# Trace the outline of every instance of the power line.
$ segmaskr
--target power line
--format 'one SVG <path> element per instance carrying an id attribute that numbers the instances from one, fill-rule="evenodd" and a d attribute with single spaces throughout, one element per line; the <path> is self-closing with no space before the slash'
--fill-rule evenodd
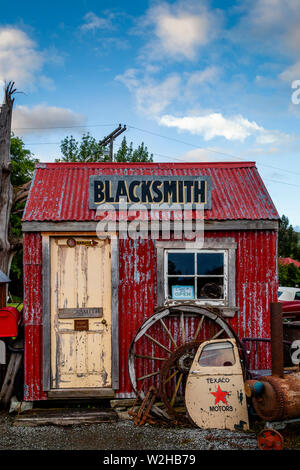
<path id="1" fill-rule="evenodd" d="M 110 124 L 102 124 L 82 125 L 64 126 L 60 126 L 40 127 L 20 127 L 18 128 L 14 127 L 13 130 L 36 130 L 63 129 L 80 128 L 99 127 L 108 127 L 113 126 L 116 124 L 114 123 Z"/>
<path id="2" fill-rule="evenodd" d="M 183 144 L 198 149 L 204 150 L 216 154 L 232 158 L 241 161 L 245 161 L 245 158 L 241 157 L 225 152 L 218 151 L 214 149 L 207 147 L 203 147 L 178 139 L 170 137 L 157 133 L 143 129 L 130 125 L 126 127 L 158 137 Z M 59 126 L 51 128 L 22 128 L 25 129 L 30 129 L 34 130 L 43 129 L 64 129 L 76 127 L 88 127 L 109 126 L 113 124 L 96 124 L 89 126 L 79 126 L 59 127 Z M 288 170 L 270 165 L 261 163 L 259 163 L 260 166 L 284 172 L 295 175 L 300 175 L 300 173 L 294 171 Z M 62 142 L 35 142 L 33 143 L 27 143 L 24 145 L 60 145 Z M 169 156 L 160 154 L 154 154 L 166 158 L 180 161 L 185 162 L 185 161 L 173 156 Z M 291 184 L 289 185 L 298 186 Z"/>

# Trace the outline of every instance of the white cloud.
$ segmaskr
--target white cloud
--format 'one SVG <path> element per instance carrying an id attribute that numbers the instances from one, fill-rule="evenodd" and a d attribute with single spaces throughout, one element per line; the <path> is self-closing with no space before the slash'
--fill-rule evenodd
<path id="1" fill-rule="evenodd" d="M 300 61 L 299 61 L 287 68 L 279 75 L 279 78 L 285 81 L 290 82 L 291 82 L 295 80 L 300 79 Z"/>
<path id="2" fill-rule="evenodd" d="M 220 68 L 215 66 L 210 66 L 202 70 L 196 71 L 190 74 L 188 78 L 187 85 L 189 87 L 198 86 L 203 84 L 204 83 L 212 83 L 216 80 L 220 73 Z"/>
<path id="3" fill-rule="evenodd" d="M 147 47 L 145 56 L 150 54 L 152 59 L 160 58 L 164 55 L 174 59 L 184 59 L 194 60 L 199 48 L 207 44 L 214 39 L 219 29 L 219 13 L 210 11 L 202 4 L 189 0 L 184 2 L 180 1 L 172 5 L 166 3 L 162 3 L 149 9 L 142 26 L 150 26 L 154 39 L 150 41 Z"/>
<path id="4" fill-rule="evenodd" d="M 0 79 L 8 81 L 9 80 L 14 80 L 18 88 L 25 86 L 34 82 L 36 75 L 42 68 L 44 61 L 44 57 L 42 53 L 38 51 L 36 43 L 28 37 L 26 33 L 19 29 L 12 27 L 2 27 L 0 30 Z"/>
<path id="5" fill-rule="evenodd" d="M 232 37 L 235 42 L 244 40 L 254 42 L 258 42 L 261 48 L 273 53 L 275 52 L 278 60 L 280 56 L 278 52 L 282 55 L 289 58 L 294 61 L 294 65 L 287 67 L 279 76 L 280 79 L 289 81 L 300 77 L 293 74 L 299 70 L 300 50 L 299 52 L 300 32 L 299 24 L 300 22 L 300 9 L 299 0 L 242 0 L 240 9 L 244 10 L 244 15 L 237 29 L 238 35 L 233 34 Z"/>
<path id="6" fill-rule="evenodd" d="M 16 132 L 19 135 L 38 133 L 53 132 L 54 128 L 74 126 L 80 126 L 85 124 L 86 120 L 84 116 L 69 109 L 43 105 L 38 105 L 32 108 L 28 108 L 27 106 L 16 106 L 13 112 L 12 123 L 12 130 Z"/>
<path id="7" fill-rule="evenodd" d="M 197 162 L 206 162 L 227 160 L 231 160 L 234 158 L 230 157 L 222 156 L 222 151 L 218 149 L 210 148 L 215 151 L 213 152 L 202 148 L 198 148 L 187 152 L 181 156 L 179 158 L 190 162 L 194 161 Z M 216 153 L 220 154 L 216 158 Z"/>
<path id="8" fill-rule="evenodd" d="M 122 82 L 130 91 L 134 93 L 137 107 L 139 111 L 152 117 L 158 116 L 173 100 L 177 98 L 180 92 L 180 87 L 181 81 L 180 77 L 176 74 L 171 75 L 165 78 L 162 82 L 158 82 L 149 75 L 142 78 L 138 78 L 138 71 L 135 69 L 128 69 L 123 75 L 119 75 L 115 77 L 116 80 Z"/>
<path id="9" fill-rule="evenodd" d="M 81 31 L 84 32 L 92 31 L 100 29 L 104 29 L 111 28 L 111 22 L 110 17 L 103 18 L 98 16 L 93 12 L 88 12 L 84 17 L 84 22 L 80 27 Z"/>
<path id="10" fill-rule="evenodd" d="M 183 96 L 185 101 L 195 98 L 195 89 L 201 85 L 214 83 L 220 73 L 220 69 L 214 66 L 210 66 L 204 69 L 189 73 L 184 73 L 182 78 L 178 73 L 171 74 L 160 81 L 154 77 L 155 73 L 159 72 L 158 68 L 150 65 L 144 69 L 146 71 L 132 68 L 128 69 L 122 74 L 116 76 L 115 80 L 123 83 L 134 96 L 138 110 L 143 113 L 156 118 L 161 113 L 171 104 L 182 99 Z"/>
<path id="11" fill-rule="evenodd" d="M 261 144 L 273 144 L 289 138 L 287 135 L 277 131 L 268 131 L 253 121 L 252 122 L 240 115 L 229 117 L 225 117 L 220 113 L 210 113 L 210 114 L 199 116 L 195 116 L 177 117 L 169 115 L 165 115 L 160 118 L 159 124 L 169 127 L 174 127 L 181 131 L 187 131 L 194 134 L 203 136 L 204 140 L 210 140 L 218 137 L 222 137 L 230 141 L 243 141 L 248 137 L 255 136 L 257 142 Z"/>
<path id="12" fill-rule="evenodd" d="M 238 140 L 243 141 L 254 132 L 256 132 L 262 129 L 255 122 L 251 122 L 241 116 L 235 116 L 231 118 L 226 118 L 220 113 L 213 113 L 203 116 L 183 117 L 179 118 L 169 115 L 162 116 L 159 123 L 168 127 L 175 127 L 180 130 L 189 132 L 193 134 L 198 134 L 203 136 L 205 140 L 210 140 L 216 137 L 222 136 L 228 140 Z"/>

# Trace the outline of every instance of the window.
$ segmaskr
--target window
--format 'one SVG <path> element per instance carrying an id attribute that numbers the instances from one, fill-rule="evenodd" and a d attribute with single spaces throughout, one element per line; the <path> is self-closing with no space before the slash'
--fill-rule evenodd
<path id="1" fill-rule="evenodd" d="M 228 342 L 222 342 L 209 344 L 204 347 L 199 358 L 198 362 L 201 367 L 218 367 L 231 366 L 235 364 L 235 358 L 232 343 Z"/>
<path id="2" fill-rule="evenodd" d="M 295 295 L 295 300 L 296 300 L 300 301 L 300 292 L 296 292 Z"/>
<path id="3" fill-rule="evenodd" d="M 165 250 L 165 282 L 166 298 L 174 300 L 196 300 L 213 303 L 225 304 L 227 300 L 227 261 L 228 255 L 227 250 Z"/>

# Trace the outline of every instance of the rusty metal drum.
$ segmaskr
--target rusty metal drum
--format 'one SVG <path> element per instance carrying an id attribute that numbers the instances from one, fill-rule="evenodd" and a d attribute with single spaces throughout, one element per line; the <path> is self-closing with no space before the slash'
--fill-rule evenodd
<path id="1" fill-rule="evenodd" d="M 258 381 L 264 385 L 262 393 L 258 396 L 252 393 L 252 400 L 256 413 L 263 419 L 269 421 L 279 421 L 287 419 L 300 418 L 300 372 L 287 374 L 283 378 L 272 376 L 263 377 Z M 253 391 L 253 385 L 251 380 L 246 383 L 246 391 L 247 395 L 251 394 L 251 388 Z"/>

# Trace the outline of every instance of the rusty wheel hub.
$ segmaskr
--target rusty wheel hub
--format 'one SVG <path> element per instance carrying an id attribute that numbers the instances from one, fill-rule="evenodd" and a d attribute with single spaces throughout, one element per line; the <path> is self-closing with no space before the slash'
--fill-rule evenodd
<path id="1" fill-rule="evenodd" d="M 160 395 L 163 402 L 168 411 L 174 418 L 186 420 L 185 414 L 185 410 L 178 411 L 175 406 L 178 401 L 180 391 L 179 384 L 184 388 L 185 382 L 194 358 L 195 354 L 201 343 L 200 341 L 193 341 L 185 344 L 176 349 L 165 362 L 160 372 Z M 183 397 L 181 397 L 181 401 L 183 402 Z"/>
<path id="2" fill-rule="evenodd" d="M 270 429 L 266 428 L 260 432 L 257 438 L 258 446 L 260 450 L 282 450 L 283 448 L 283 438 L 281 434 L 277 431 L 273 429 Z"/>

